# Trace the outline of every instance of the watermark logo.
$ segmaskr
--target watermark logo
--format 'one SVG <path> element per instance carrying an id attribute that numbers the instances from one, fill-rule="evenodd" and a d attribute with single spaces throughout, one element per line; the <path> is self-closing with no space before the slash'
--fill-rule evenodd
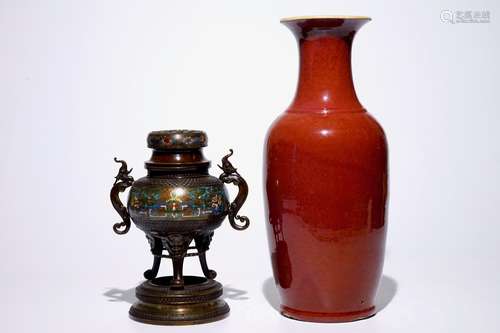
<path id="1" fill-rule="evenodd" d="M 460 23 L 490 23 L 490 12 L 486 10 L 478 11 L 468 10 L 464 11 L 458 10 L 442 10 L 440 17 L 442 22 L 447 23 L 455 24 Z"/>

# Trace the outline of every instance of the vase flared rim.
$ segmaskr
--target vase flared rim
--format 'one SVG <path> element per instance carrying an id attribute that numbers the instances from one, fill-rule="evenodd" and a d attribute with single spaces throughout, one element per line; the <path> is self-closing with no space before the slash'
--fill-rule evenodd
<path id="1" fill-rule="evenodd" d="M 317 16 L 297 16 L 285 17 L 280 20 L 281 23 L 287 22 L 305 20 L 323 20 L 327 19 L 356 20 L 371 20 L 371 18 L 367 16 L 362 16 L 340 15 L 319 15 Z"/>

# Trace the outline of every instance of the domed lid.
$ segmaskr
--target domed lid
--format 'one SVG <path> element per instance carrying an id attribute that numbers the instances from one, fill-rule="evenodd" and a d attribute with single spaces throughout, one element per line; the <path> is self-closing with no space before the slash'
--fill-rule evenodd
<path id="1" fill-rule="evenodd" d="M 208 146 L 207 145 L 207 136 L 205 132 L 197 130 L 163 130 L 161 131 L 154 131 L 148 134 L 147 141 L 148 147 L 157 150 L 166 150 L 189 149 L 196 149 Z"/>

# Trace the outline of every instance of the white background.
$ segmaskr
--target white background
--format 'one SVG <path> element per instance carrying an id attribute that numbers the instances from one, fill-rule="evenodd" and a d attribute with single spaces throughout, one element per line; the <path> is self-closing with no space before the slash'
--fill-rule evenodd
<path id="1" fill-rule="evenodd" d="M 257 332 L 498 332 L 500 328 L 500 270 L 499 266 L 500 146 L 498 98 L 499 74 L 499 1 L 223 1 L 113 0 L 57 1 L 1 0 L 0 5 L 0 261 L 0 332 Z M 389 229 L 384 277 L 377 301 L 381 311 L 371 319 L 347 324 L 320 324 L 297 322 L 280 316 L 272 280 L 264 220 L 262 182 L 262 156 L 265 131 L 292 99 L 296 83 L 298 56 L 293 36 L 278 20 L 285 15 L 344 14 L 372 16 L 373 21 L 363 27 L 353 43 L 353 70 L 359 99 L 386 129 L 390 148 L 390 192 Z M 216 232 L 208 258 L 225 288 L 232 315 L 224 321 L 193 327 L 156 327 L 132 322 L 126 315 L 136 287 L 152 260 L 145 237 L 135 226 L 124 236 L 115 235 L 110 227 L 120 219 L 109 203 L 109 191 L 118 167 L 111 159 L 115 156 L 128 161 L 136 178 L 146 174 L 142 163 L 150 157 L 144 141 L 149 130 L 179 128 L 203 129 L 210 135 L 206 156 L 216 162 L 232 147 L 236 151 L 232 161 L 251 186 L 250 196 L 242 211 L 251 218 L 251 228 L 237 233 L 226 223 Z M 440 21 L 441 10 L 489 10 L 492 19 L 490 24 L 451 24 Z M 201 274 L 196 259 L 187 259 L 186 273 Z M 168 274 L 169 266 L 164 264 L 162 274 Z"/>

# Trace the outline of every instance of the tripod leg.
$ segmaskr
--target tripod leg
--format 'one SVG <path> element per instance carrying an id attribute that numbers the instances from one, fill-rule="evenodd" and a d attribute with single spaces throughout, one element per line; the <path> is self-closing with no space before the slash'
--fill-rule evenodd
<path id="1" fill-rule="evenodd" d="M 207 277 L 209 279 L 214 279 L 217 275 L 216 271 L 209 269 L 207 264 L 206 257 L 206 252 L 203 252 L 199 253 L 199 259 L 202 270 L 206 278 Z"/>
<path id="2" fill-rule="evenodd" d="M 166 247 L 172 260 L 173 268 L 173 275 L 171 285 L 174 288 L 178 288 L 180 289 L 184 287 L 183 268 L 184 258 L 186 255 L 190 244 L 193 238 L 192 234 L 169 234 L 164 239 Z"/>
<path id="3" fill-rule="evenodd" d="M 180 256 L 172 258 L 173 268 L 173 277 L 171 282 L 171 286 L 175 288 L 181 288 L 184 286 L 183 271 L 184 256 Z"/>
<path id="4" fill-rule="evenodd" d="M 209 279 L 214 279 L 217 274 L 215 271 L 208 268 L 206 257 L 206 252 L 209 248 L 209 245 L 213 236 L 213 232 L 205 234 L 200 234 L 195 237 L 195 243 L 198 253 L 200 264 L 203 272 L 205 276 Z"/>
<path id="5" fill-rule="evenodd" d="M 153 264 L 151 269 L 146 270 L 144 273 L 144 277 L 148 280 L 154 279 L 157 276 L 159 269 L 161 261 L 161 257 L 163 249 L 162 241 L 158 238 L 152 237 L 148 237 L 151 247 L 151 251 L 154 256 Z"/>

